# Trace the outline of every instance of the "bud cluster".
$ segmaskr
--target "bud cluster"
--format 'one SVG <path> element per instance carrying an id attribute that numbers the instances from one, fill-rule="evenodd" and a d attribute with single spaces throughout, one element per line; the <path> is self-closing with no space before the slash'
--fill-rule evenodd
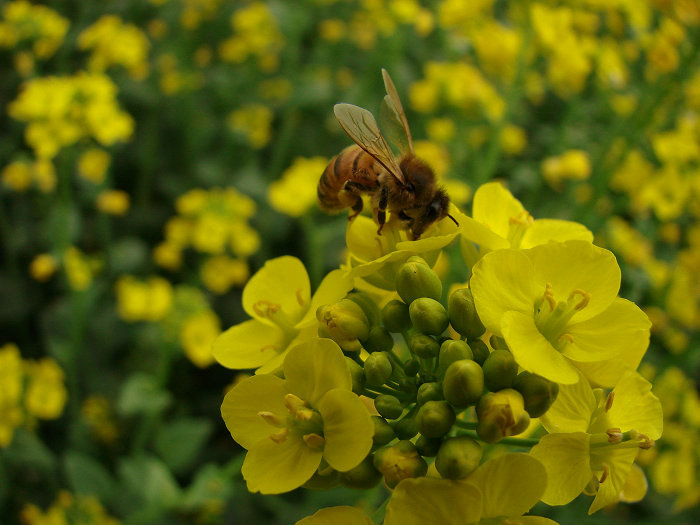
<path id="1" fill-rule="evenodd" d="M 396 275 L 396 291 L 400 299 L 389 300 L 380 310 L 371 296 L 361 292 L 353 292 L 335 304 L 321 306 L 317 311 L 319 336 L 332 339 L 344 350 L 351 372 L 354 392 L 373 399 L 377 415 L 373 417 L 375 430 L 371 461 L 366 461 L 342 476 L 340 482 L 348 486 L 370 486 L 383 478 L 388 487 L 393 487 L 404 478 L 425 476 L 428 468 L 427 458 L 434 458 L 434 465 L 443 478 L 464 479 L 479 466 L 483 453 L 483 443 L 491 444 L 521 433 L 529 427 L 530 419 L 544 415 L 557 397 L 558 385 L 535 374 L 520 370 L 502 338 L 491 337 L 488 344 L 484 341 L 485 329 L 477 313 L 469 287 L 455 289 L 443 302 L 443 285 L 435 271 L 421 257 L 413 256 L 400 266 Z"/>

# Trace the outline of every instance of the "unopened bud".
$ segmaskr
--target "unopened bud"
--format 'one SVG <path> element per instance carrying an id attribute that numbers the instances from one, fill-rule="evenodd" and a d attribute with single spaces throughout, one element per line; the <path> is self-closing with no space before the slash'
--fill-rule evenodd
<path id="1" fill-rule="evenodd" d="M 416 419 L 418 430 L 422 435 L 431 438 L 438 438 L 447 434 L 450 430 L 456 418 L 454 411 L 446 401 L 428 401 L 420 407 Z"/>
<path id="2" fill-rule="evenodd" d="M 409 330 L 412 327 L 410 318 L 408 305 L 399 300 L 390 300 L 384 307 L 381 312 L 382 323 L 387 330 L 392 333 L 401 333 Z"/>
<path id="3" fill-rule="evenodd" d="M 353 291 L 347 294 L 346 298 L 354 302 L 360 306 L 364 313 L 371 327 L 380 323 L 381 317 L 379 309 L 374 298 L 365 292 Z"/>
<path id="4" fill-rule="evenodd" d="M 447 369 L 453 362 L 465 359 L 473 359 L 473 354 L 469 345 L 465 342 L 461 340 L 456 340 L 448 339 L 441 344 L 439 355 L 437 376 L 439 377 L 443 376 Z"/>
<path id="5" fill-rule="evenodd" d="M 420 369 L 420 363 L 417 359 L 412 357 L 403 364 L 404 370 L 407 376 L 411 377 L 416 375 Z"/>
<path id="6" fill-rule="evenodd" d="M 513 388 L 523 396 L 525 409 L 532 418 L 540 417 L 547 412 L 556 399 L 559 391 L 559 385 L 540 376 L 523 370 L 515 379 L 513 383 Z"/>
<path id="7" fill-rule="evenodd" d="M 396 277 L 396 290 L 405 303 L 410 305 L 415 299 L 425 297 L 440 300 L 442 293 L 442 282 L 438 276 L 421 257 L 413 256 L 408 259 L 406 263 L 402 264 L 399 268 Z"/>
<path id="8" fill-rule="evenodd" d="M 377 411 L 381 415 L 387 419 L 397 419 L 403 412 L 403 407 L 399 399 L 392 395 L 383 394 L 378 396 L 374 401 L 374 404 Z"/>
<path id="9" fill-rule="evenodd" d="M 530 418 L 524 407 L 523 397 L 515 389 L 505 389 L 498 392 L 489 393 L 481 397 L 477 406 L 477 433 L 481 439 L 489 443 L 494 443 L 505 437 L 521 433 L 529 426 Z"/>
<path id="10" fill-rule="evenodd" d="M 410 318 L 413 325 L 418 331 L 426 334 L 438 336 L 445 331 L 449 323 L 447 313 L 443 305 L 437 301 L 431 298 L 423 297 L 415 300 L 410 304 L 409 309 Z"/>
<path id="11" fill-rule="evenodd" d="M 435 457 L 437 454 L 443 441 L 442 438 L 429 438 L 424 435 L 418 437 L 415 444 L 417 451 L 424 457 Z"/>
<path id="12" fill-rule="evenodd" d="M 370 329 L 368 337 L 361 343 L 367 352 L 388 351 L 392 349 L 394 345 L 394 341 L 390 333 L 383 327 L 379 325 L 375 325 Z"/>
<path id="13" fill-rule="evenodd" d="M 487 345 L 480 339 L 468 342 L 472 351 L 474 360 L 481 365 L 483 364 L 490 354 L 490 351 Z"/>
<path id="14" fill-rule="evenodd" d="M 416 400 L 419 405 L 424 404 L 429 401 L 435 401 L 444 399 L 442 389 L 441 383 L 433 382 L 421 384 L 419 388 L 416 396 Z"/>
<path id="15" fill-rule="evenodd" d="M 478 442 L 468 436 L 457 436 L 448 438 L 444 440 L 437 454 L 435 465 L 437 470 L 443 478 L 456 480 L 465 478 L 478 467 L 483 453 L 482 449 Z"/>
<path id="16" fill-rule="evenodd" d="M 378 416 L 371 416 L 374 426 L 374 434 L 373 441 L 374 445 L 383 445 L 388 443 L 395 438 L 395 434 L 391 425 L 384 419 Z"/>
<path id="17" fill-rule="evenodd" d="M 494 334 L 489 338 L 489 343 L 494 350 L 498 349 L 505 350 L 509 350 L 505 339 Z"/>
<path id="18" fill-rule="evenodd" d="M 498 349 L 493 351 L 488 357 L 483 364 L 484 379 L 486 387 L 491 391 L 494 392 L 511 387 L 518 372 L 518 365 L 510 352 Z"/>
<path id="19" fill-rule="evenodd" d="M 446 400 L 455 407 L 459 409 L 465 408 L 475 403 L 481 397 L 484 387 L 484 380 L 482 368 L 474 361 L 467 359 L 453 362 L 447 369 L 443 381 L 443 393 Z"/>
<path id="20" fill-rule="evenodd" d="M 418 432 L 418 428 L 416 419 L 417 409 L 414 408 L 412 411 L 407 414 L 401 419 L 395 422 L 393 426 L 395 434 L 399 439 L 406 440 L 413 438 Z"/>
<path id="21" fill-rule="evenodd" d="M 374 467 L 371 453 L 358 465 L 350 470 L 339 474 L 339 478 L 342 485 L 349 488 L 358 489 L 369 489 L 377 485 L 382 478 L 382 474 Z"/>
<path id="22" fill-rule="evenodd" d="M 439 354 L 440 347 L 439 343 L 431 336 L 420 333 L 414 333 L 409 340 L 409 348 L 413 354 L 421 358 L 430 358 L 435 357 Z"/>
<path id="23" fill-rule="evenodd" d="M 333 339 L 344 351 L 358 351 L 362 349 L 360 339 L 365 339 L 369 333 L 369 322 L 362 308 L 356 303 L 349 299 L 343 299 L 331 305 L 322 306 L 317 309 L 316 316 L 320 323 L 318 331 L 319 336 Z"/>
<path id="24" fill-rule="evenodd" d="M 485 332 L 485 328 L 477 313 L 472 295 L 470 289 L 465 287 L 454 291 L 449 297 L 448 302 L 449 321 L 453 328 L 461 335 L 469 339 L 474 339 L 479 337 Z"/>
<path id="25" fill-rule="evenodd" d="M 427 472 L 427 464 L 419 454 L 414 444 L 407 440 L 403 440 L 390 447 L 380 449 L 375 452 L 373 461 L 374 467 L 383 474 L 386 485 L 390 488 L 394 488 L 400 481 L 404 479 L 424 476 Z"/>
<path id="26" fill-rule="evenodd" d="M 387 353 L 385 352 L 376 352 L 369 355 L 365 361 L 364 366 L 364 371 L 367 384 L 374 386 L 382 386 L 391 377 L 392 371 L 392 365 Z"/>
<path id="27" fill-rule="evenodd" d="M 360 395 L 364 392 L 365 381 L 365 377 L 363 368 L 356 362 L 352 359 L 346 356 L 345 359 L 346 363 L 351 374 L 352 384 L 352 390 L 355 394 Z"/>

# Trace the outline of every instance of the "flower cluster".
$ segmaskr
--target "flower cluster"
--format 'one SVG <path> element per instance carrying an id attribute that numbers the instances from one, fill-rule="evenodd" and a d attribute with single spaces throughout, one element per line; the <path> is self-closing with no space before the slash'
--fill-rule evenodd
<path id="1" fill-rule="evenodd" d="M 119 521 L 108 514 L 97 498 L 91 495 L 74 495 L 66 491 L 61 491 L 49 508 L 43 511 L 37 506 L 32 504 L 26 504 L 21 513 L 22 523 L 29 525 L 40 525 L 78 522 L 87 525 L 119 525 Z"/>
<path id="2" fill-rule="evenodd" d="M 15 429 L 19 427 L 35 428 L 37 419 L 52 420 L 61 416 L 68 394 L 66 389 L 63 371 L 52 358 L 46 357 L 37 361 L 23 359 L 17 346 L 9 342 L 0 348 L 0 447 L 7 447 L 12 441 Z"/>
<path id="3" fill-rule="evenodd" d="M 257 374 L 236 384 L 223 399 L 222 415 L 234 439 L 248 450 L 242 471 L 251 492 L 277 493 L 299 488 L 372 487 L 382 480 L 393 493 L 386 509 L 386 523 L 422 523 L 421 517 L 451 524 L 456 516 L 471 523 L 504 516 L 519 517 L 540 500 L 550 505 L 565 505 L 582 493 L 595 496 L 589 513 L 619 501 L 639 501 L 647 490 L 642 471 L 633 464 L 641 449 L 650 449 L 662 433 L 661 403 L 651 392 L 651 384 L 636 371 L 648 345 L 650 324 L 646 315 L 633 303 L 618 296 L 622 274 L 612 253 L 593 244 L 591 233 L 580 224 L 561 220 L 533 219 L 518 200 L 496 182 L 477 189 L 471 218 L 455 208 L 451 212 L 460 225 L 445 220 L 431 227 L 420 240 L 409 241 L 396 223 L 389 220 L 380 236 L 371 220 L 358 217 L 348 227 L 349 264 L 329 274 L 312 298 L 303 264 L 290 256 L 272 260 L 250 280 L 243 293 L 243 307 L 254 319 L 228 329 L 214 342 L 214 357 L 229 368 L 258 368 Z M 470 278 L 448 289 L 432 266 L 457 238 Z M 494 454 L 491 444 L 531 449 L 530 453 Z"/>

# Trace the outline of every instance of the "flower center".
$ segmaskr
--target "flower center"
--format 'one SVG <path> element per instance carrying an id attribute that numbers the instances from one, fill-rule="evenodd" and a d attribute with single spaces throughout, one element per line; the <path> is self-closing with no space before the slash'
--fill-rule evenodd
<path id="1" fill-rule="evenodd" d="M 512 248 L 519 248 L 523 237 L 527 229 L 533 224 L 534 220 L 532 216 L 525 209 L 523 211 L 509 218 L 509 224 L 508 239 L 510 242 Z"/>
<path id="2" fill-rule="evenodd" d="M 265 300 L 260 300 L 253 304 L 253 309 L 257 315 L 268 319 L 280 328 L 290 340 L 297 336 L 298 331 L 295 327 L 296 322 L 287 315 L 283 310 L 280 304 Z M 297 293 L 297 299 L 303 306 L 300 290 Z"/>
<path id="3" fill-rule="evenodd" d="M 573 337 L 566 332 L 566 326 L 576 312 L 586 307 L 590 300 L 590 295 L 581 289 L 572 290 L 566 301 L 555 301 L 551 283 L 547 283 L 542 298 L 536 301 L 534 306 L 535 324 L 542 335 L 557 349 L 567 342 L 573 342 Z"/>
<path id="4" fill-rule="evenodd" d="M 271 412 L 262 411 L 257 414 L 267 423 L 277 429 L 269 436 L 276 443 L 284 442 L 290 434 L 299 435 L 306 445 L 315 450 L 322 449 L 325 441 L 323 437 L 323 421 L 321 415 L 296 395 L 290 393 L 284 396 L 284 404 L 288 411 L 287 417 L 284 421 L 277 415 Z"/>

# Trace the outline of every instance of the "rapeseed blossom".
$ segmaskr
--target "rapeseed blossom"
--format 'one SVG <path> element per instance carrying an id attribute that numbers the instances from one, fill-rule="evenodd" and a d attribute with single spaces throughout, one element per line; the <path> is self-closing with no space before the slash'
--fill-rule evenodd
<path id="1" fill-rule="evenodd" d="M 97 498 L 92 495 L 74 495 L 66 491 L 60 491 L 54 501 L 49 508 L 43 511 L 37 506 L 32 504 L 26 504 L 23 508 L 21 514 L 22 522 L 28 525 L 37 525 L 69 523 L 78 516 L 81 524 L 90 525 L 119 525 L 119 521 L 108 514 Z"/>
<path id="2" fill-rule="evenodd" d="M 328 159 L 321 157 L 304 158 L 300 156 L 293 161 L 292 165 L 283 172 L 280 179 L 271 183 L 267 191 L 267 198 L 273 208 L 280 212 L 293 217 L 299 217 L 305 214 L 310 208 L 316 204 L 318 179 L 325 169 L 328 163 Z"/>
<path id="3" fill-rule="evenodd" d="M 0 48 L 11 48 L 18 47 L 23 44 L 31 44 L 31 53 L 37 58 L 43 60 L 52 56 L 63 42 L 70 25 L 68 19 L 61 16 L 54 10 L 46 6 L 33 4 L 26 0 L 14 0 L 4 4 L 0 21 Z M 33 70 L 33 58 L 29 57 L 31 64 Z"/>

